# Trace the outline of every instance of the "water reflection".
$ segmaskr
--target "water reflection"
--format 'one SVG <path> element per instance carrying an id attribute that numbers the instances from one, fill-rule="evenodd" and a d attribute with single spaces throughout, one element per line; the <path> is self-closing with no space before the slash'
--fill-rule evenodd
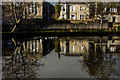
<path id="1" fill-rule="evenodd" d="M 61 50 L 61 54 L 69 55 L 73 55 L 86 54 L 89 52 L 89 41 L 88 40 L 84 40 L 72 39 L 60 39 Z"/>
<path id="2" fill-rule="evenodd" d="M 65 38 L 61 38 L 60 40 L 61 54 L 70 55 L 80 54 L 78 55 L 82 54 L 86 54 L 90 53 L 90 50 L 94 50 L 95 54 L 97 50 L 97 49 L 101 49 L 101 50 L 104 54 L 105 52 L 114 53 L 119 53 L 120 51 L 120 37 L 113 37 L 113 39 L 109 40 L 109 37 L 74 37 L 70 38 L 72 37 L 69 37 Z"/>
<path id="3" fill-rule="evenodd" d="M 111 36 L 113 37 L 105 36 L 79 36 L 76 37 L 63 37 L 55 38 L 45 37 L 47 38 L 42 37 L 34 38 L 19 40 L 13 38 L 10 40 L 3 40 L 3 78 L 17 78 L 15 77 L 24 78 L 40 78 L 41 76 L 54 77 L 56 77 L 51 74 L 50 75 L 51 69 L 51 68 L 55 68 L 53 69 L 52 70 L 53 74 L 59 77 L 59 76 L 64 77 L 64 75 L 67 75 L 67 77 L 71 77 L 69 76 L 72 75 L 67 73 L 71 71 L 74 72 L 72 73 L 79 76 L 75 76 L 80 78 L 84 75 L 81 74 L 88 75 L 90 76 L 88 77 L 99 78 L 115 78 L 119 76 L 120 76 L 119 72 L 118 71 L 119 64 L 120 64 L 118 60 L 119 59 L 120 47 L 120 37 L 118 36 Z M 84 72 L 79 73 L 80 70 L 83 70 Z M 67 66 L 66 65 L 66 64 L 70 66 L 69 67 Z M 43 58 L 47 58 L 46 60 Z M 41 66 L 42 67 L 44 68 L 41 69 Z M 50 55 L 47 54 L 51 53 L 50 54 Z M 42 69 L 44 69 L 45 67 L 45 70 Z M 64 70 L 67 69 L 66 71 Z M 56 59 L 57 57 L 57 61 Z M 79 61 L 78 59 L 79 57 Z"/>
<path id="4" fill-rule="evenodd" d="M 15 39 L 13 38 L 10 40 L 4 41 L 3 52 L 3 78 L 18 78 L 16 77 L 21 78 L 40 78 L 40 75 L 39 75 L 35 72 L 39 66 L 44 66 L 44 63 L 38 63 L 37 61 L 47 54 L 54 48 L 50 40 L 48 44 L 48 40 L 41 39 L 37 38 L 39 39 L 26 40 L 21 42 L 13 40 Z"/>
<path id="5" fill-rule="evenodd" d="M 116 62 L 118 59 L 119 58 L 114 56 L 110 54 L 105 53 L 107 54 L 104 54 L 101 48 L 99 47 L 98 46 L 96 52 L 92 51 L 90 51 L 89 55 L 85 57 L 83 61 L 84 62 L 84 66 L 83 64 L 85 70 L 89 73 L 91 77 L 100 78 L 107 78 L 111 77 L 112 79 L 113 76 L 117 76 L 118 78 L 119 74 L 118 69 L 117 68 L 113 68 L 116 67 L 113 65 L 117 63 Z M 118 67 L 118 65 L 115 66 Z M 113 57 L 115 58 L 112 58 Z"/>
<path id="6" fill-rule="evenodd" d="M 83 69 L 88 72 L 91 77 L 96 78 L 110 78 L 110 77 L 112 78 L 113 76 L 116 77 L 120 76 L 119 72 L 118 71 L 118 62 L 120 50 L 120 37 L 112 37 L 111 41 L 110 39 L 109 41 L 109 37 L 93 37 L 93 39 L 92 39 L 89 37 L 80 37 L 78 38 L 74 37 L 70 38 L 72 37 L 68 37 L 66 38 L 61 38 L 60 41 L 61 52 L 60 53 L 65 55 L 68 56 L 80 56 L 80 59 L 83 55 Z M 114 55 L 115 54 L 117 55 Z"/>

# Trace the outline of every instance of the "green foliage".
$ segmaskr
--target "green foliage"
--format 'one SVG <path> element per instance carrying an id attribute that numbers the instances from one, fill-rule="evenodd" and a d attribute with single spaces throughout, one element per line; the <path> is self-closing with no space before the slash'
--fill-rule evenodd
<path id="1" fill-rule="evenodd" d="M 58 19 L 60 15 L 61 7 L 61 6 L 58 2 L 55 6 L 55 18 Z"/>
<path id="2" fill-rule="evenodd" d="M 61 50 L 60 45 L 60 41 L 61 40 L 57 39 L 55 41 L 55 52 L 58 52 L 58 54 Z"/>
<path id="3" fill-rule="evenodd" d="M 118 31 L 120 31 L 120 26 L 118 26 Z"/>
<path id="4" fill-rule="evenodd" d="M 60 19 L 59 18 L 58 23 L 71 23 L 71 21 L 64 19 Z"/>
<path id="5" fill-rule="evenodd" d="M 78 22 L 75 24 L 85 24 L 85 22 Z"/>

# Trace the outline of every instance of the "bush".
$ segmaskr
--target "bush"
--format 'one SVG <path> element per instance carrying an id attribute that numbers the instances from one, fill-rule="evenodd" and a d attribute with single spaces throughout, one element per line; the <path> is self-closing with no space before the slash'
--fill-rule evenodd
<path id="1" fill-rule="evenodd" d="M 120 26 L 118 26 L 118 31 L 120 31 Z"/>
<path id="2" fill-rule="evenodd" d="M 71 21 L 64 19 L 60 19 L 59 18 L 58 23 L 71 23 Z"/>
<path id="3" fill-rule="evenodd" d="M 85 24 L 85 22 L 78 22 L 75 24 Z"/>
<path id="4" fill-rule="evenodd" d="M 60 15 L 61 7 L 61 6 L 58 2 L 55 6 L 55 18 L 58 19 Z"/>

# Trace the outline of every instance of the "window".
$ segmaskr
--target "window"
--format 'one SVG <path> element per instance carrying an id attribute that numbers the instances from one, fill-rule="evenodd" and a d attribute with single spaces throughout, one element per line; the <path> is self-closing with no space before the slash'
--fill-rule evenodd
<path id="1" fill-rule="evenodd" d="M 85 46 L 81 46 L 81 50 L 85 49 Z"/>
<path id="2" fill-rule="evenodd" d="M 111 47 L 111 49 L 110 47 L 111 51 L 116 51 L 116 47 Z"/>
<path id="3" fill-rule="evenodd" d="M 72 41 L 71 39 L 71 43 L 74 43 L 73 39 Z"/>
<path id="4" fill-rule="evenodd" d="M 75 11 L 75 6 L 72 6 L 72 11 Z"/>
<path id="5" fill-rule="evenodd" d="M 108 9 L 105 7 L 104 10 L 105 11 Z"/>
<path id="6" fill-rule="evenodd" d="M 32 8 L 30 4 L 28 7 L 29 14 L 31 14 L 31 12 Z"/>
<path id="7" fill-rule="evenodd" d="M 34 44 L 32 40 L 32 52 L 35 52 L 35 42 Z"/>
<path id="8" fill-rule="evenodd" d="M 117 9 L 114 8 L 114 12 L 117 12 Z"/>
<path id="9" fill-rule="evenodd" d="M 35 4 L 35 14 L 37 14 L 38 10 L 38 6 L 39 5 Z"/>
<path id="10" fill-rule="evenodd" d="M 62 52 L 66 51 L 64 50 L 65 48 L 63 45 L 62 48 Z"/>
<path id="11" fill-rule="evenodd" d="M 79 51 L 82 52 L 86 51 L 86 50 L 85 46 L 81 46 Z"/>
<path id="12" fill-rule="evenodd" d="M 71 46 L 71 51 L 74 52 L 74 46 Z"/>
<path id="13" fill-rule="evenodd" d="M 32 14 L 34 11 L 34 4 L 32 2 Z"/>
<path id="14" fill-rule="evenodd" d="M 71 19 L 75 19 L 75 15 L 71 15 Z"/>
<path id="15" fill-rule="evenodd" d="M 65 7 L 63 5 L 63 11 L 65 11 Z"/>
<path id="16" fill-rule="evenodd" d="M 80 6 L 80 11 L 82 11 L 82 6 Z"/>
<path id="17" fill-rule="evenodd" d="M 65 19 L 64 15 L 63 14 L 63 19 Z"/>
<path id="18" fill-rule="evenodd" d="M 80 20 L 84 20 L 84 15 L 80 15 Z"/>
<path id="19" fill-rule="evenodd" d="M 110 11 L 113 12 L 117 12 L 117 9 L 115 8 L 110 8 Z"/>
<path id="20" fill-rule="evenodd" d="M 38 50 L 38 43 L 36 39 L 35 41 L 35 51 L 37 54 Z"/>
<path id="21" fill-rule="evenodd" d="M 83 43 L 83 41 L 80 41 L 80 43 Z"/>
<path id="22" fill-rule="evenodd" d="M 32 46 L 31 42 L 29 42 L 29 43 L 29 51 L 31 54 Z"/>
<path id="23" fill-rule="evenodd" d="M 35 7 L 35 2 L 33 2 L 32 5 L 32 13 L 34 13 L 35 9 L 34 11 Z"/>
<path id="24" fill-rule="evenodd" d="M 28 49 L 30 50 L 28 50 L 30 54 L 31 47 L 30 49 L 31 45 L 30 47 L 30 41 L 29 43 L 29 48 Z"/>

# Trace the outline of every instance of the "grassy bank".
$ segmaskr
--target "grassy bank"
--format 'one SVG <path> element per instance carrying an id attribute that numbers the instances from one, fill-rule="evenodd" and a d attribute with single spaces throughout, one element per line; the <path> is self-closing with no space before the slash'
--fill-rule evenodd
<path id="1" fill-rule="evenodd" d="M 101 33 L 107 32 L 112 33 L 110 32 L 114 33 L 112 32 L 117 33 L 119 33 L 120 31 L 115 31 L 101 30 L 41 30 L 39 31 L 22 31 L 8 32 L 0 32 L 3 33 L 49 33 L 47 32 L 52 33 L 60 33 L 64 32 L 62 33 L 66 32 L 64 33 L 69 32 L 77 32 L 75 33 L 81 32 L 79 33 L 83 32 L 87 32 L 92 33 L 92 32 Z"/>

